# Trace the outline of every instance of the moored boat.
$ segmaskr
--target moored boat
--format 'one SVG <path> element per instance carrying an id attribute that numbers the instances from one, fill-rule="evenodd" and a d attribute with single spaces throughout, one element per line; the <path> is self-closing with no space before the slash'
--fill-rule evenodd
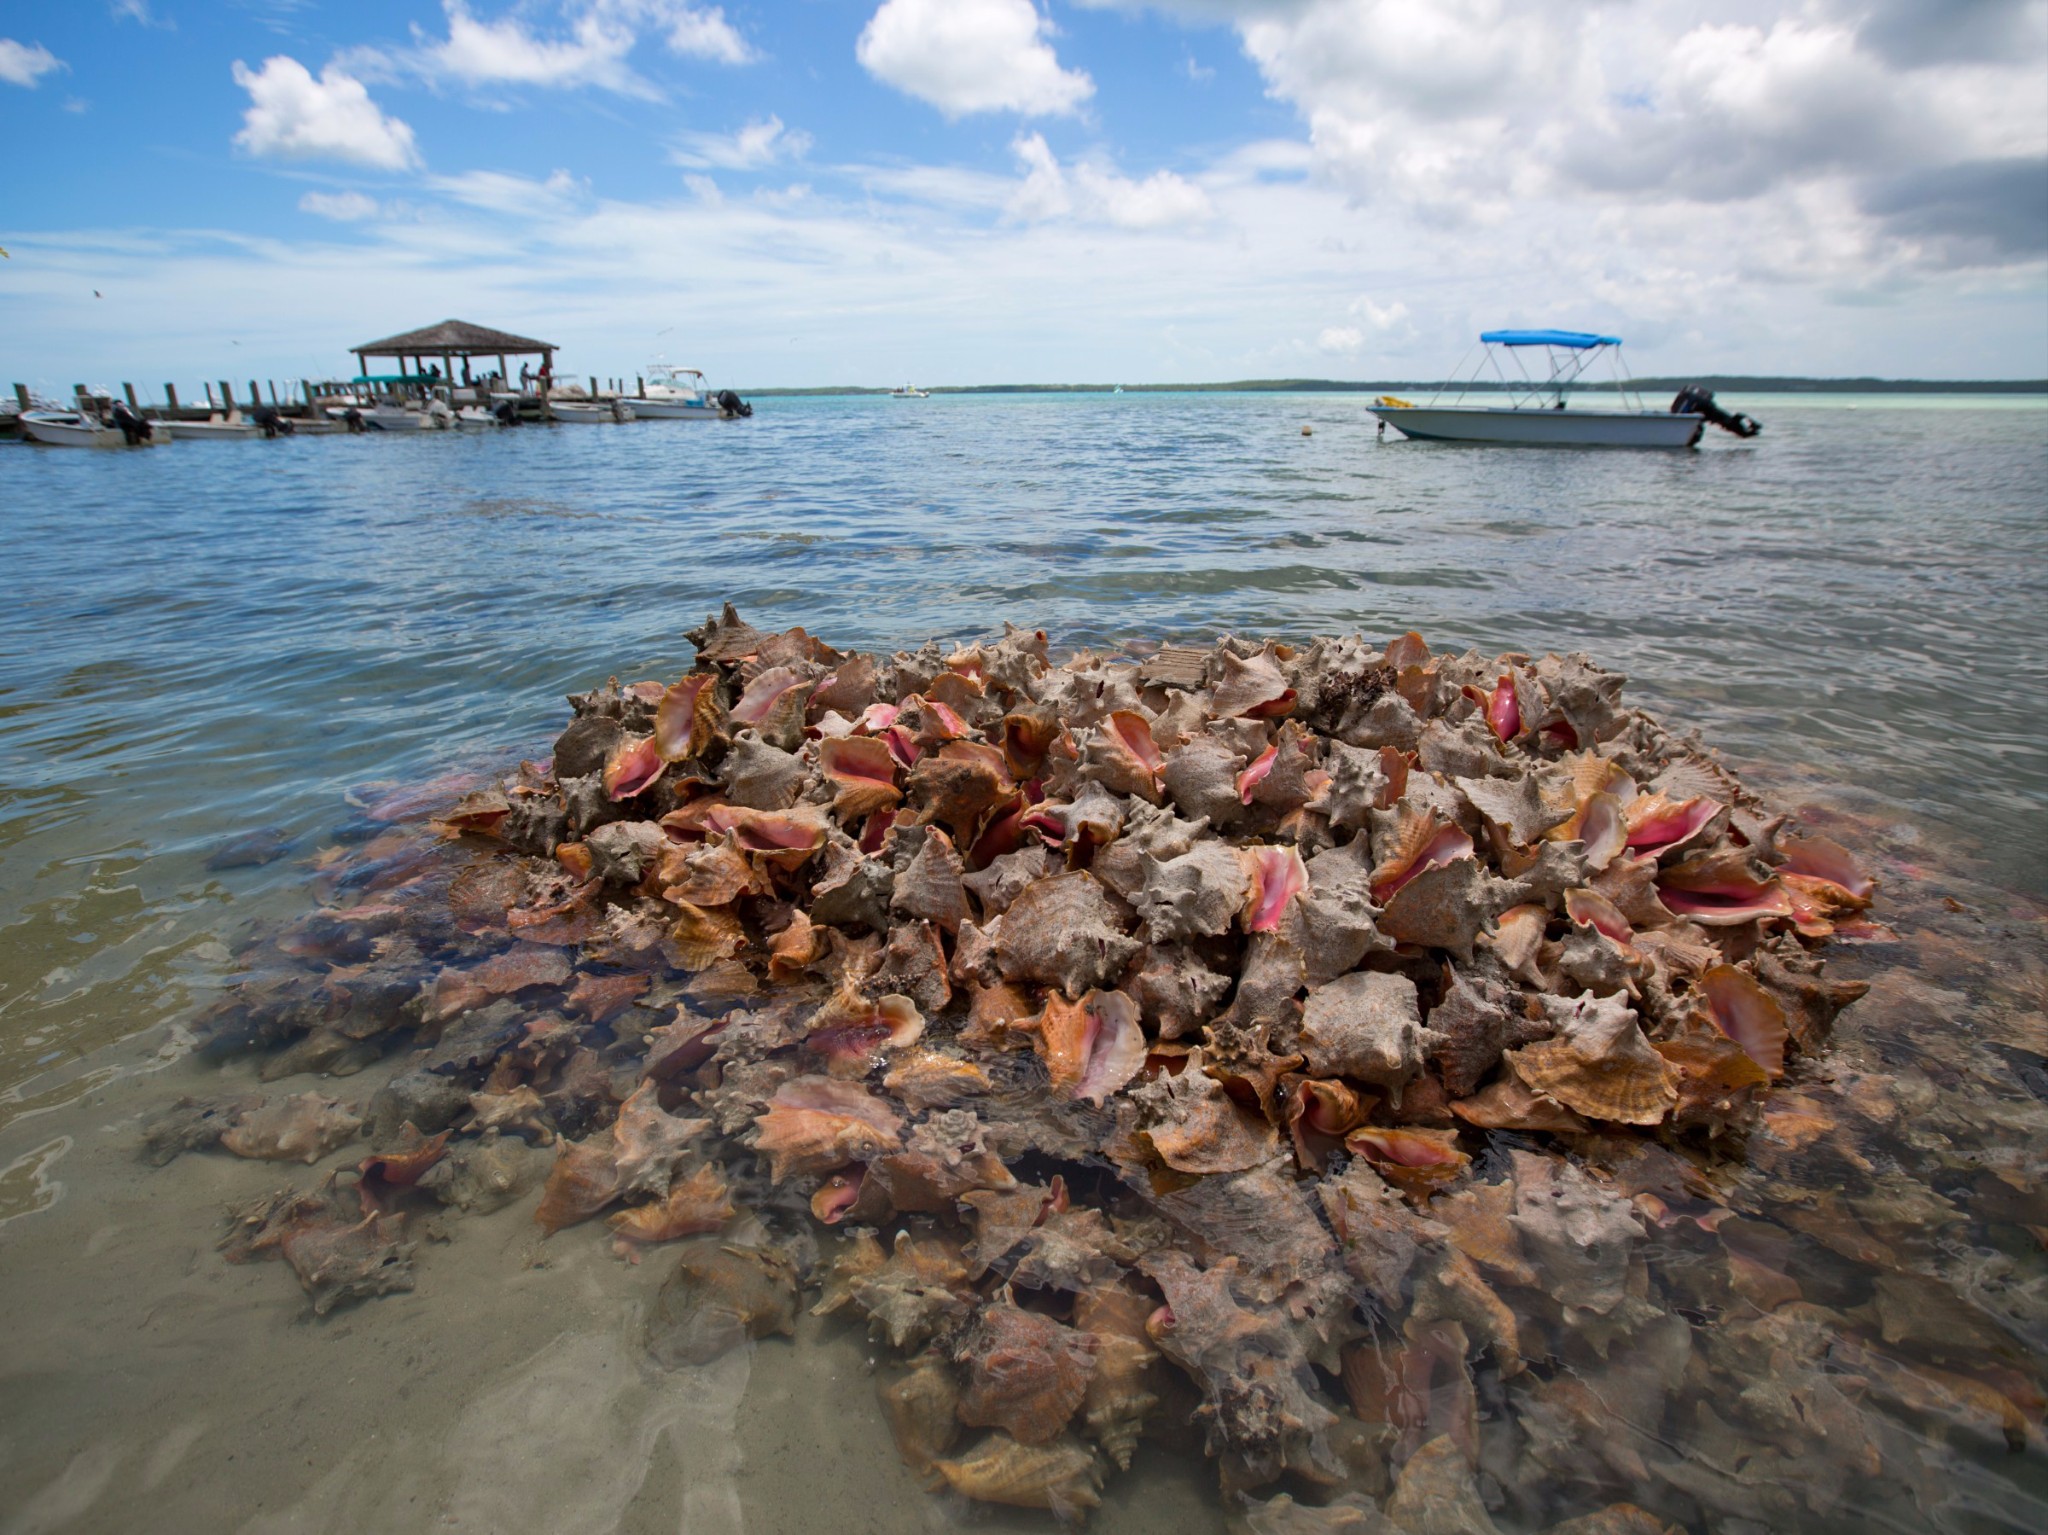
<path id="1" fill-rule="evenodd" d="M 1481 445 L 1612 447 L 1679 449 L 1694 447 L 1709 422 L 1742 437 L 1753 437 L 1761 428 L 1752 418 L 1716 407 L 1711 392 L 1692 385 L 1680 391 L 1665 411 L 1646 408 L 1620 363 L 1620 337 L 1560 330 L 1500 330 L 1483 333 L 1480 340 L 1486 350 L 1472 374 L 1420 405 L 1383 394 L 1368 409 L 1384 427 L 1390 424 L 1410 439 Z M 1568 404 L 1568 392 L 1583 380 L 1595 360 L 1605 357 L 1613 366 L 1614 403 L 1579 408 Z M 1493 368 L 1494 386 L 1506 390 L 1508 404 L 1466 402 L 1489 363 Z M 1525 352 L 1539 349 L 1549 354 L 1549 376 L 1535 379 L 1520 362 Z M 1515 363 L 1512 376 L 1502 361 L 1503 356 Z"/>
<path id="2" fill-rule="evenodd" d="M 165 423 L 148 422 L 117 405 L 114 422 L 106 422 L 89 413 L 76 410 L 31 410 L 18 413 L 20 431 L 33 442 L 54 446 L 114 449 L 123 447 L 167 445 L 172 439 Z"/>
<path id="3" fill-rule="evenodd" d="M 929 391 L 917 389 L 912 385 L 907 383 L 901 387 L 888 393 L 890 398 L 905 399 L 924 399 L 930 397 Z"/>
<path id="4" fill-rule="evenodd" d="M 224 418 L 217 413 L 202 421 L 172 421 L 165 424 L 174 440 L 206 441 L 235 440 L 257 437 L 262 430 L 257 423 L 243 419 L 237 411 Z"/>

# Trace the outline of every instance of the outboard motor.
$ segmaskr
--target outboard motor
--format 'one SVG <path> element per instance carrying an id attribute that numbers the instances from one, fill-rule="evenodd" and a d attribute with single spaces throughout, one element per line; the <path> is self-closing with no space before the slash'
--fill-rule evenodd
<path id="1" fill-rule="evenodd" d="M 750 418 L 753 413 L 751 405 L 745 402 L 732 390 L 724 389 L 717 394 L 716 401 L 725 417 L 729 418 Z"/>
<path id="2" fill-rule="evenodd" d="M 121 430 L 127 444 L 131 446 L 138 445 L 149 440 L 152 430 L 151 425 L 124 403 L 117 402 L 112 405 L 110 415 L 113 424 Z"/>
<path id="3" fill-rule="evenodd" d="M 1761 431 L 1761 424 L 1747 414 L 1727 411 L 1715 404 L 1713 392 L 1697 385 L 1688 385 L 1680 390 L 1670 405 L 1670 413 L 1697 413 L 1710 423 L 1741 438 L 1752 438 Z"/>
<path id="4" fill-rule="evenodd" d="M 493 407 L 492 414 L 501 426 L 513 426 L 519 424 L 520 418 L 519 407 L 517 401 L 505 400 Z"/>
<path id="5" fill-rule="evenodd" d="M 251 418 L 266 439 L 274 439 L 280 436 L 292 434 L 293 424 L 283 417 L 275 405 L 256 405 Z"/>
<path id="6" fill-rule="evenodd" d="M 352 406 L 345 410 L 342 418 L 349 434 L 362 434 L 368 430 L 368 424 L 359 408 Z"/>

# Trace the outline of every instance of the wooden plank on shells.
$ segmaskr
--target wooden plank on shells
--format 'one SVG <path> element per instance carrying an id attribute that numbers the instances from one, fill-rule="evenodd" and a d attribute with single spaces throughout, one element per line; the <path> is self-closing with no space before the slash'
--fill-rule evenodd
<path id="1" fill-rule="evenodd" d="M 1139 674 L 1143 684 L 1191 690 L 1198 689 L 1203 685 L 1209 654 L 1208 650 L 1192 647 L 1163 646 L 1140 665 Z"/>

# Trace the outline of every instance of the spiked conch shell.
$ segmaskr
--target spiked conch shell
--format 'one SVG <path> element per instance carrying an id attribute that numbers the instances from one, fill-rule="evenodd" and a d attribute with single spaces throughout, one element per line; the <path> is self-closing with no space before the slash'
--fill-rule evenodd
<path id="1" fill-rule="evenodd" d="M 1658 897 L 1669 912 L 1705 926 L 1733 926 L 1763 919 L 1792 917 L 1793 906 L 1785 890 L 1775 878 L 1760 878 L 1747 855 L 1737 848 L 1721 852 L 1698 855 L 1663 870 L 1657 876 Z"/>
<path id="2" fill-rule="evenodd" d="M 912 1044 L 924 1033 L 925 1021 L 910 997 L 892 993 L 872 1000 L 856 991 L 841 991 L 813 1016 L 804 1040 L 804 1048 L 826 1058 L 828 1071 L 835 1076 L 863 1076 L 889 1052 Z"/>
<path id="3" fill-rule="evenodd" d="M 1241 857 L 1247 885 L 1240 916 L 1246 933 L 1272 932 L 1279 927 L 1289 904 L 1309 888 L 1308 873 L 1298 850 L 1291 846 L 1260 846 L 1241 850 Z"/>
<path id="4" fill-rule="evenodd" d="M 1385 1180 L 1411 1194 L 1419 1194 L 1457 1179 L 1472 1160 L 1458 1147 L 1456 1131 L 1367 1126 L 1354 1129 L 1345 1138 L 1345 1148 L 1369 1161 Z"/>
<path id="5" fill-rule="evenodd" d="M 624 740 L 609 753 L 602 771 L 602 784 L 608 798 L 615 802 L 631 799 L 649 788 L 661 777 L 667 766 L 651 735 Z"/>
<path id="6" fill-rule="evenodd" d="M 960 1405 L 961 1421 L 971 1426 L 1000 1428 L 1024 1445 L 1044 1444 L 1059 1435 L 1083 1401 L 1095 1363 L 1094 1339 L 1041 1314 L 1001 1303 L 984 1311 L 979 1328 L 959 1355 L 969 1372 Z"/>

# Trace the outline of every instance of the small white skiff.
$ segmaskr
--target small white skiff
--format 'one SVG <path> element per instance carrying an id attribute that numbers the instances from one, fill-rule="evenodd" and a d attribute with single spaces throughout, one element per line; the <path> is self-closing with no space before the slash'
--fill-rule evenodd
<path id="1" fill-rule="evenodd" d="M 260 435 L 261 428 L 254 422 L 242 419 L 238 413 L 226 418 L 216 414 L 203 421 L 175 421 L 167 423 L 171 435 L 175 440 L 206 441 L 234 440 L 252 438 Z"/>
<path id="2" fill-rule="evenodd" d="M 1646 409 L 1620 362 L 1618 337 L 1560 330 L 1499 330 L 1481 334 L 1485 353 L 1469 378 L 1457 379 L 1422 405 L 1384 394 L 1368 408 L 1384 428 L 1393 425 L 1405 438 L 1461 444 L 1686 449 L 1695 445 L 1709 422 L 1741 437 L 1753 437 L 1761 428 L 1752 418 L 1716 407 L 1711 392 L 1693 385 L 1681 390 L 1665 410 Z M 1612 404 L 1572 408 L 1567 392 L 1584 377 L 1595 359 L 1604 356 L 1613 364 Z M 1481 384 L 1480 373 L 1490 362 L 1494 376 L 1488 392 L 1505 392 L 1508 403 L 1467 403 L 1468 392 Z M 1522 363 L 1523 355 L 1538 348 L 1549 354 L 1549 377 L 1536 379 Z"/>

